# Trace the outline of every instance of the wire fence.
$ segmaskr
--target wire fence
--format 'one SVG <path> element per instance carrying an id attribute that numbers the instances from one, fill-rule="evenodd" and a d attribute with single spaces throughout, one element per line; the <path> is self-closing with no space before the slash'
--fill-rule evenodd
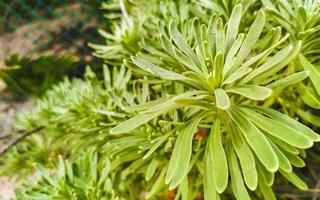
<path id="1" fill-rule="evenodd" d="M 41 52 L 69 53 L 83 55 L 89 54 L 91 52 L 85 43 L 89 41 L 94 41 L 98 38 L 96 31 L 102 15 L 98 8 L 103 0 L 17 0 L 0 0 L 0 61 L 13 54 L 27 55 L 34 54 Z"/>

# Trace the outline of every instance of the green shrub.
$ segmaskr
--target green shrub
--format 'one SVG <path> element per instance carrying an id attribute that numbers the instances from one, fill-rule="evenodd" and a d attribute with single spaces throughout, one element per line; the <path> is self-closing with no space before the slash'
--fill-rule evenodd
<path id="1" fill-rule="evenodd" d="M 320 101 L 319 47 L 320 1 L 210 1 L 206 0 L 190 1 L 185 0 L 169 1 L 112 1 L 102 7 L 110 11 L 107 17 L 114 20 L 112 32 L 99 31 L 106 40 L 106 44 L 90 44 L 95 50 L 95 55 L 103 59 L 110 67 L 104 66 L 104 80 L 100 80 L 89 70 L 84 81 L 66 81 L 47 93 L 34 109 L 18 118 L 16 128 L 28 130 L 40 126 L 44 127 L 40 134 L 31 136 L 3 157 L 3 168 L 8 169 L 14 159 L 19 160 L 21 155 L 28 157 L 38 148 L 34 144 L 37 138 L 49 137 L 54 145 L 47 147 L 53 152 L 57 152 L 77 164 L 80 156 L 94 147 L 99 155 L 110 161 L 111 169 L 109 174 L 112 185 L 106 190 L 90 185 L 101 197 L 81 196 L 86 185 L 98 179 L 78 176 L 83 187 L 78 190 L 63 190 L 72 186 L 67 179 L 51 178 L 45 173 L 36 186 L 23 186 L 21 190 L 34 199 L 44 192 L 47 199 L 73 199 L 68 196 L 71 192 L 79 199 L 101 199 L 113 194 L 121 199 L 233 199 L 276 199 L 272 187 L 275 177 L 280 175 L 303 191 L 307 189 L 306 183 L 295 174 L 294 167 L 303 167 L 307 149 L 320 140 L 320 136 L 312 130 L 318 126 L 316 112 L 308 112 L 319 109 Z M 102 166 L 105 160 L 95 162 L 88 158 L 85 165 L 102 174 L 102 168 L 96 168 L 97 163 Z M 52 167 L 50 159 L 42 160 L 32 157 L 29 161 Z M 55 171 L 63 169 L 62 164 Z M 7 173 L 11 171 L 0 170 Z"/>

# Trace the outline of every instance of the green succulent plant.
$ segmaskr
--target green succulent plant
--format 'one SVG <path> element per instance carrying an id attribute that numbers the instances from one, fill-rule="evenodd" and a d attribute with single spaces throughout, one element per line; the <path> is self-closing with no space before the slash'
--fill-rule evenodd
<path id="1" fill-rule="evenodd" d="M 102 158 L 95 152 L 90 152 L 77 160 L 70 163 L 68 160 L 64 160 L 60 155 L 59 162 L 57 165 L 58 171 L 53 174 L 49 172 L 41 166 L 37 166 L 41 173 L 41 177 L 37 184 L 30 188 L 28 186 L 26 190 L 21 189 L 17 191 L 17 199 L 21 199 L 25 200 L 30 199 L 34 200 L 37 199 L 68 199 L 72 200 L 81 199 L 101 200 L 105 199 L 112 200 L 118 200 L 123 199 L 116 196 L 115 191 L 112 187 L 111 174 L 111 163 L 107 158 L 99 162 Z"/>
<path id="2" fill-rule="evenodd" d="M 103 80 L 99 80 L 89 69 L 84 80 L 65 81 L 46 94 L 31 111 L 18 117 L 16 128 L 28 130 L 38 126 L 44 127 L 40 134 L 29 137 L 1 159 L 3 173 L 18 169 L 10 167 L 22 162 L 21 158 L 31 157 L 36 152 L 35 141 L 47 137 L 51 144 L 46 147 L 54 156 L 44 158 L 32 157 L 26 167 L 30 169 L 33 163 L 40 163 L 58 175 L 49 175 L 40 167 L 42 177 L 35 186 L 23 186 L 18 193 L 20 198 L 35 198 L 42 194 L 46 198 L 68 199 L 72 198 L 85 199 L 200 199 L 212 200 L 219 199 L 276 199 L 272 186 L 276 176 L 280 175 L 301 190 L 307 190 L 307 185 L 295 172 L 295 168 L 305 167 L 306 150 L 320 140 L 320 136 L 314 131 L 319 125 L 316 120 L 320 117 L 308 111 L 319 109 L 318 97 L 320 84 L 319 80 L 317 44 L 318 26 L 318 1 L 239 1 L 207 0 L 147 1 L 108 1 L 102 8 L 113 11 L 107 15 L 114 29 L 99 32 L 106 38 L 105 44 L 91 44 L 95 55 L 103 59 L 107 65 L 103 67 Z M 69 164 L 61 159 L 58 167 L 48 164 L 60 154 L 74 164 L 74 174 L 67 171 Z M 109 184 L 97 184 L 97 177 L 91 178 L 92 171 Z M 78 161 L 92 149 L 97 152 L 82 161 Z M 108 166 L 108 176 L 104 176 L 104 165 Z M 69 182 L 72 176 L 77 177 L 77 182 Z M 85 174 L 76 173 L 80 168 Z"/>

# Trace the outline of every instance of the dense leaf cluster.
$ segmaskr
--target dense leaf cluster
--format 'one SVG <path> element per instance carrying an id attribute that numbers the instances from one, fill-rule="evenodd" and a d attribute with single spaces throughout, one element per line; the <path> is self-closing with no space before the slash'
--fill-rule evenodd
<path id="1" fill-rule="evenodd" d="M 101 199 L 105 198 L 136 199 L 235 199 L 276 199 L 272 187 L 275 175 L 279 174 L 303 191 L 308 187 L 293 171 L 295 167 L 304 167 L 305 150 L 320 140 L 320 136 L 314 132 L 311 125 L 319 126 L 319 118 L 314 111 L 320 108 L 319 36 L 320 25 L 319 0 L 273 1 L 269 0 L 255 1 L 244 0 L 232 1 L 217 0 L 137 1 L 125 1 L 119 0 L 103 4 L 102 8 L 109 10 L 106 17 L 114 23 L 111 32 L 99 31 L 106 40 L 106 44 L 90 44 L 95 50 L 94 54 L 103 59 L 108 66 L 104 66 L 104 80 L 99 80 L 89 69 L 85 80 L 65 81 L 48 93 L 33 110 L 20 116 L 17 122 L 17 128 L 28 129 L 39 126 L 45 127 L 40 135 L 35 135 L 6 155 L 4 168 L 11 172 L 17 162 L 21 161 L 20 155 L 26 156 L 30 164 L 36 162 L 49 167 L 50 159 L 57 160 L 57 154 L 61 154 L 85 172 L 91 169 L 91 175 L 75 174 L 72 167 L 60 158 L 60 165 L 52 172 L 60 174 L 52 177 L 40 167 L 43 177 L 35 186 L 24 186 L 18 194 L 21 199 L 38 198 L 43 194 L 48 199 Z M 37 151 L 39 141 L 44 141 L 51 158 L 28 157 Z M 91 149 L 98 151 L 85 161 L 78 159 Z M 77 177 L 81 188 L 75 187 L 69 177 Z M 92 191 L 101 196 L 90 196 Z M 98 167 L 106 164 L 108 168 Z"/>

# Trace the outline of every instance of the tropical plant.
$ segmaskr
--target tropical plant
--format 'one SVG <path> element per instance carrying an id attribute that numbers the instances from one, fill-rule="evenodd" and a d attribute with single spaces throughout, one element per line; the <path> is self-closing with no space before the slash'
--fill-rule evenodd
<path id="1" fill-rule="evenodd" d="M 308 108 L 318 109 L 319 79 L 317 46 L 311 44 L 318 43 L 318 1 L 220 1 L 207 0 L 189 1 L 185 0 L 169 1 L 118 1 L 107 2 L 102 8 L 114 11 L 108 17 L 115 28 L 110 31 L 99 31 L 106 39 L 106 44 L 90 44 L 95 50 L 95 55 L 103 59 L 108 64 L 103 67 L 103 81 L 88 69 L 85 80 L 66 81 L 47 93 L 32 110 L 20 116 L 15 124 L 17 129 L 30 130 L 36 127 L 43 127 L 40 132 L 29 137 L 15 147 L 2 158 L 2 174 L 10 173 L 16 164 L 21 162 L 21 154 L 29 159 L 30 164 L 23 169 L 31 169 L 32 163 L 40 163 L 57 175 L 50 175 L 40 167 L 43 175 L 35 186 L 24 185 L 18 192 L 20 198 L 34 198 L 59 199 L 184 199 L 239 199 L 277 199 L 272 188 L 275 177 L 280 175 L 300 189 L 306 191 L 307 185 L 295 172 L 295 168 L 303 167 L 307 149 L 320 140 L 320 136 L 314 131 L 319 125 L 313 119 L 320 116 L 312 113 L 313 127 L 307 118 L 302 116 L 301 111 L 308 115 Z M 40 160 L 30 155 L 38 150 L 34 145 L 38 138 L 48 138 L 52 145 L 48 145 L 48 151 L 55 155 Z M 58 154 L 74 163 L 75 169 L 61 158 Z M 93 149 L 94 153 L 84 159 L 78 159 Z M 54 167 L 51 160 L 60 160 L 59 167 Z M 77 182 L 72 182 L 70 177 L 77 177 Z M 107 184 L 99 184 L 99 180 L 105 180 Z M 85 174 L 75 173 L 80 168 Z M 94 193 L 101 196 L 89 196 Z M 106 164 L 108 170 L 102 169 Z"/>

